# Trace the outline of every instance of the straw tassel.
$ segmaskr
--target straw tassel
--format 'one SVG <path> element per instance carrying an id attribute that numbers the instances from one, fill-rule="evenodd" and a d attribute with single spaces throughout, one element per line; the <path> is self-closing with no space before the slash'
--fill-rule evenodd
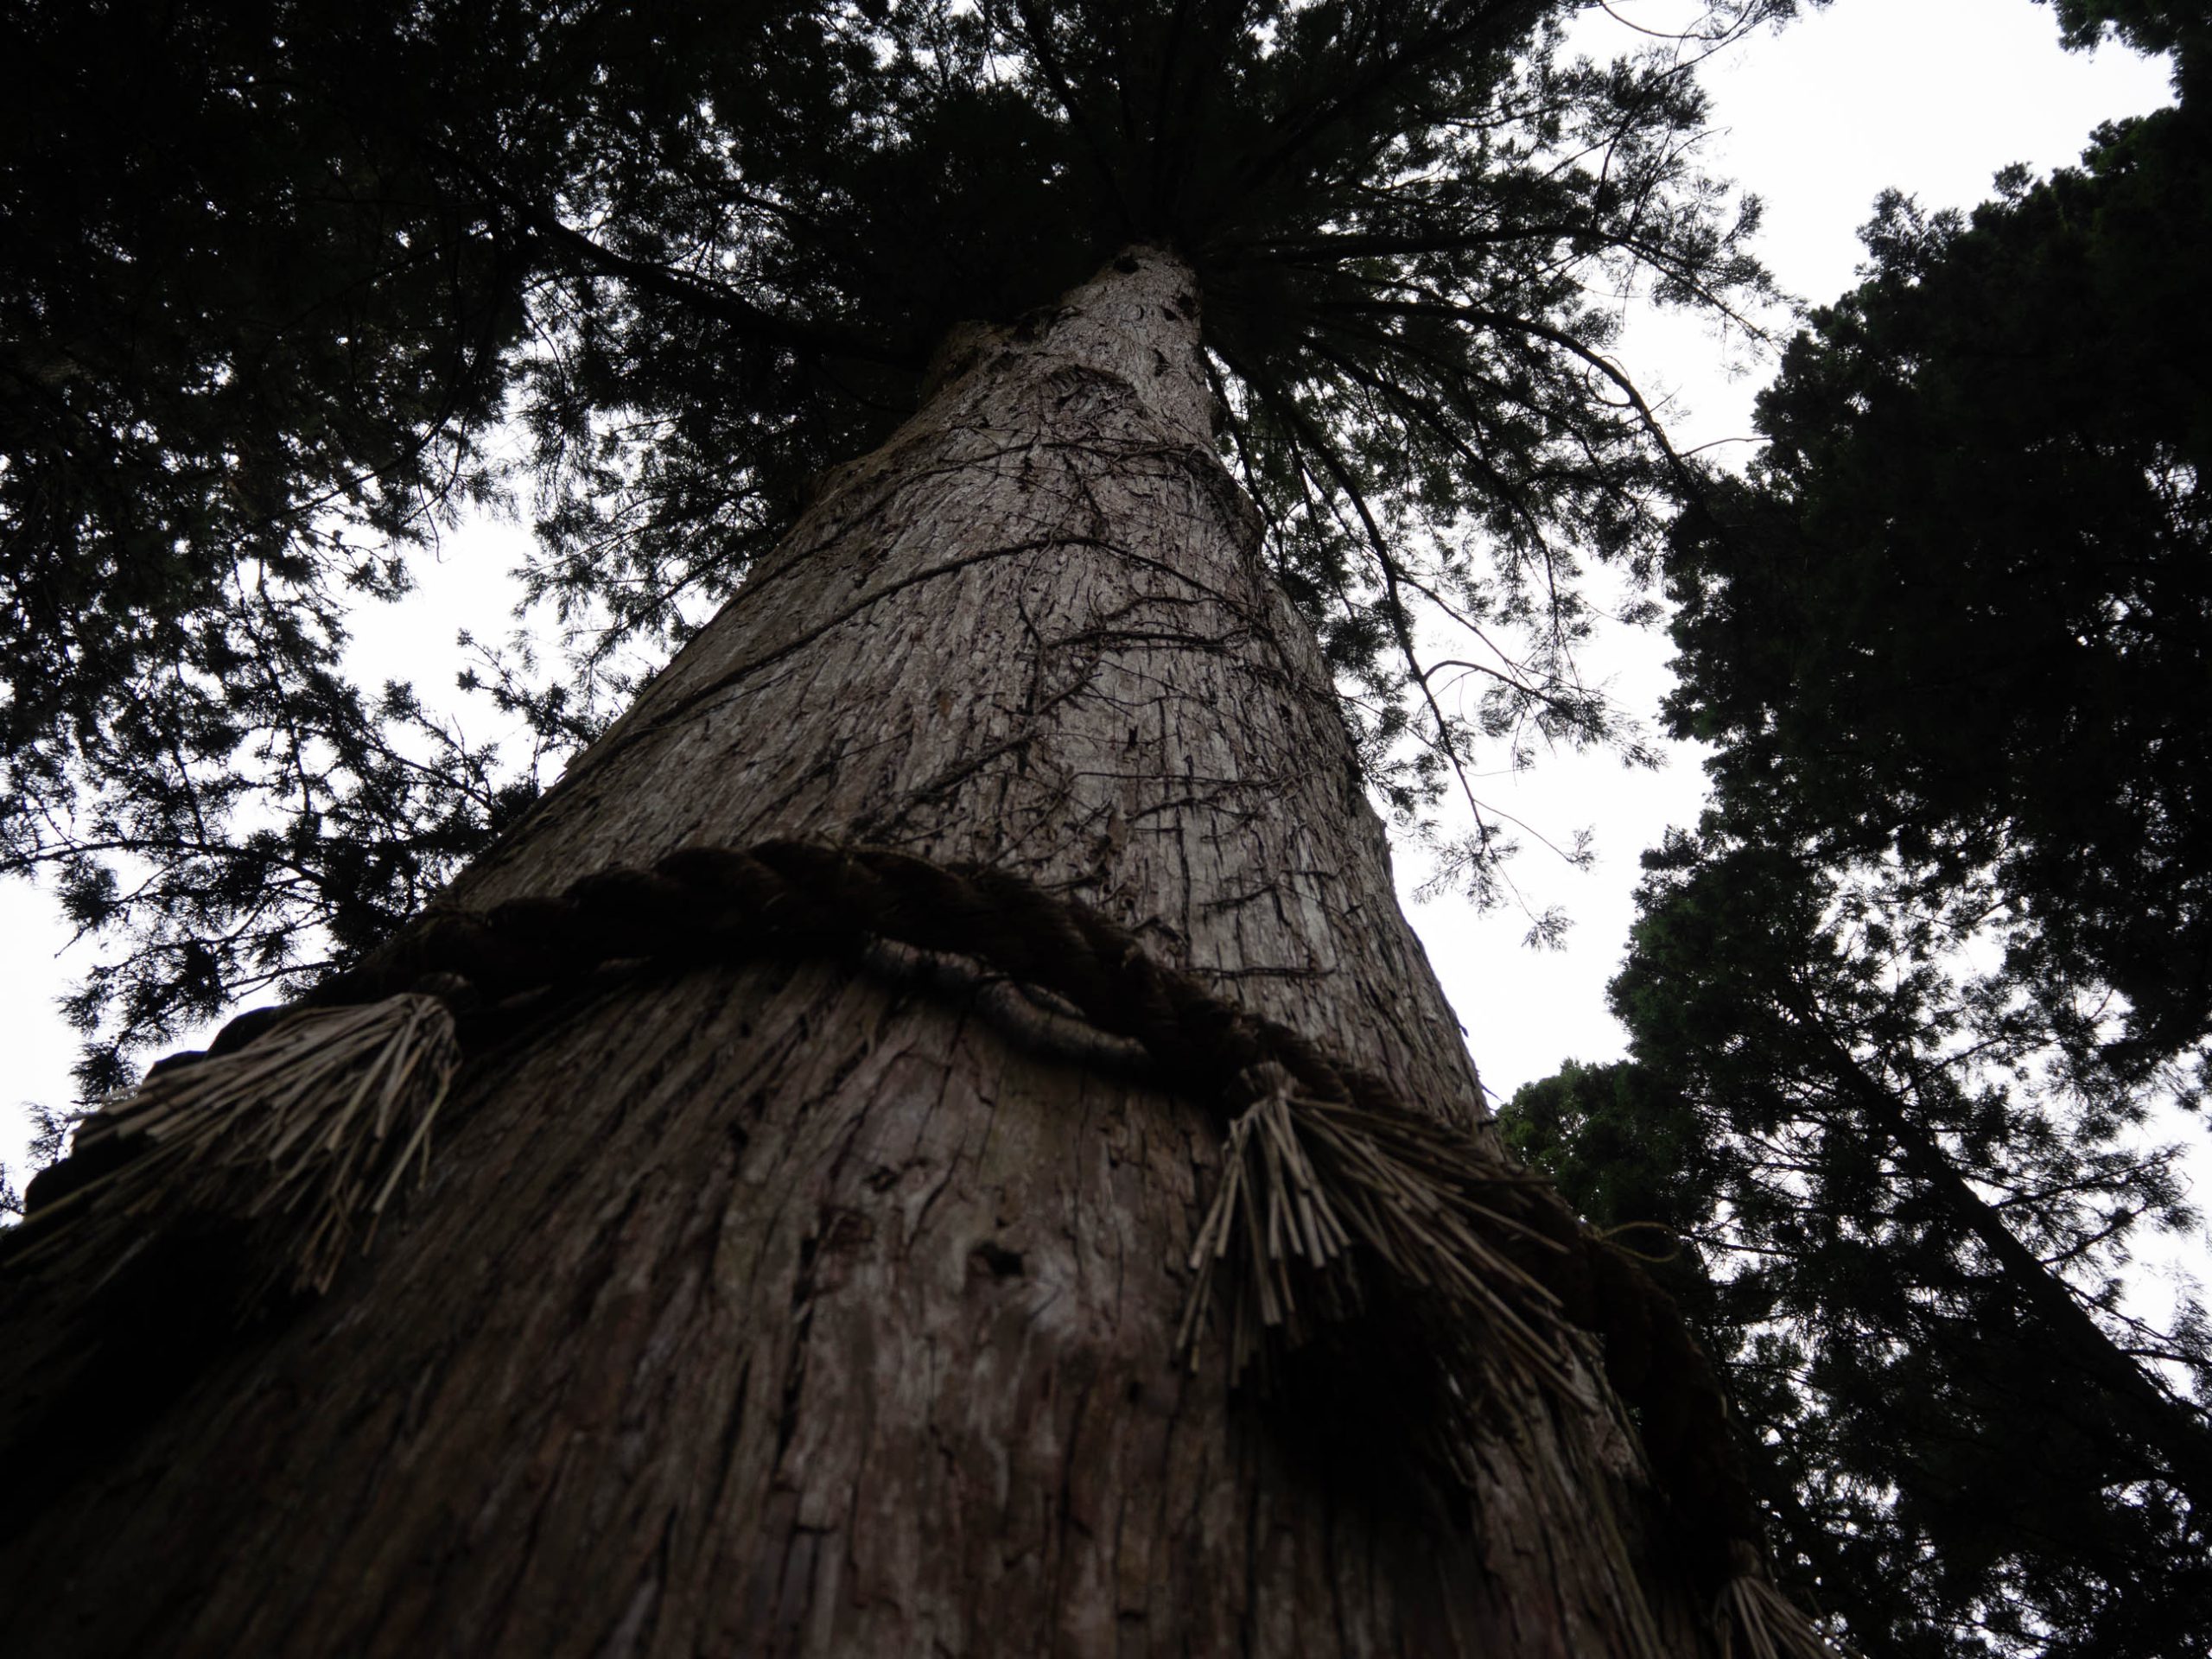
<path id="1" fill-rule="evenodd" d="M 1715 1617 L 1720 1630 L 1722 1659 L 1838 1659 L 1839 1655 L 1858 1659 L 1853 1650 L 1834 1642 L 1757 1570 L 1755 1562 L 1751 1569 L 1729 1580 L 1720 1592 Z"/>
<path id="2" fill-rule="evenodd" d="M 1499 1378 L 1530 1380 L 1594 1411 L 1577 1332 L 1603 1336 L 1605 1373 L 1623 1401 L 1646 1408 L 1646 1456 L 1702 1551 L 1719 1543 L 1733 1553 L 1715 1605 L 1723 1647 L 1751 1659 L 1796 1659 L 1828 1650 L 1815 1626 L 1764 1579 L 1750 1492 L 1731 1457 L 1725 1401 L 1675 1308 L 1625 1250 L 1580 1227 L 1556 1193 L 1481 1142 L 1407 1108 L 1382 1082 L 1342 1066 L 1294 1031 L 1226 1004 L 1197 980 L 1154 961 L 1126 929 L 999 869 L 936 866 L 902 852 L 776 839 L 747 848 L 681 847 L 648 868 L 603 869 L 554 894 L 428 918 L 366 965 L 326 982 L 321 993 L 355 1006 L 246 1015 L 225 1030 L 219 1058 L 160 1068 L 137 1095 L 85 1126 L 72 1157 L 33 1182 L 25 1225 L 0 1237 L 0 1292 L 30 1285 L 42 1264 L 64 1265 L 45 1285 L 73 1300 L 115 1277 L 148 1243 L 210 1218 L 242 1226 L 263 1267 L 255 1291 L 322 1289 L 429 1151 L 429 1135 L 457 1062 L 450 1014 L 431 997 L 378 994 L 451 988 L 472 1006 L 512 1008 L 620 963 L 739 958 L 762 948 L 844 951 L 868 937 L 969 957 L 1056 995 L 1107 1034 L 1137 1041 L 1168 1077 L 1203 1078 L 1231 1116 L 1222 1171 L 1189 1259 L 1193 1278 L 1176 1342 L 1194 1369 L 1199 1336 L 1219 1314 L 1236 1379 L 1313 1338 L 1321 1363 L 1285 1375 L 1364 1392 L 1362 1414 L 1475 1487 L 1484 1440 L 1478 1409 Z"/>
<path id="3" fill-rule="evenodd" d="M 1475 1142 L 1408 1115 L 1378 1113 L 1301 1093 L 1281 1067 L 1265 1065 L 1246 1075 L 1257 1097 L 1233 1119 L 1224 1142 L 1223 1173 L 1188 1259 L 1195 1280 L 1179 1327 L 1178 1347 L 1195 1367 L 1198 1337 L 1217 1295 L 1224 1304 L 1233 1377 L 1268 1364 L 1267 1344 L 1294 1347 L 1364 1305 L 1354 1244 L 1376 1256 L 1398 1284 L 1429 1294 L 1452 1312 L 1472 1316 L 1502 1357 L 1567 1395 L 1575 1395 L 1556 1298 L 1493 1242 L 1501 1234 L 1522 1236 L 1541 1248 L 1554 1248 L 1484 1200 L 1486 1195 L 1522 1179 L 1487 1160 Z"/>
<path id="4" fill-rule="evenodd" d="M 1546 1251 L 1560 1248 L 1491 1200 L 1527 1178 L 1500 1166 L 1469 1137 L 1406 1113 L 1378 1113 L 1303 1092 L 1282 1067 L 1267 1063 L 1243 1074 L 1238 1092 L 1250 1102 L 1232 1119 L 1224 1143 L 1222 1173 L 1187 1260 L 1194 1279 L 1179 1322 L 1176 1350 L 1195 1370 L 1200 1335 L 1217 1309 L 1225 1325 L 1232 1382 L 1255 1372 L 1267 1388 L 1274 1351 L 1298 1348 L 1366 1306 L 1358 1262 L 1368 1255 L 1383 1269 L 1375 1289 L 1413 1293 L 1425 1350 L 1446 1374 L 1428 1408 L 1407 1413 L 1407 1426 L 1427 1452 L 1465 1479 L 1477 1468 L 1478 1436 L 1471 1418 L 1487 1371 L 1515 1374 L 1588 1404 L 1570 1353 L 1567 1322 L 1556 1296 L 1497 1245 L 1503 1237 Z M 1715 1609 L 1725 1659 L 1838 1659 L 1839 1649 L 1768 1580 L 1749 1546 L 1741 1544 Z"/>
<path id="5" fill-rule="evenodd" d="M 356 1246 L 365 1247 L 402 1182 L 427 1172 L 432 1127 L 461 1060 L 451 1012 L 436 997 L 408 994 L 364 1005 L 291 1012 L 238 1052 L 157 1071 L 131 1096 L 89 1119 L 78 1133 L 79 1153 L 111 1143 L 127 1155 L 118 1166 L 32 1213 L 11 1265 L 17 1271 L 52 1267 L 85 1294 L 111 1277 L 152 1239 L 176 1224 L 212 1219 L 245 1224 L 264 1240 L 265 1270 L 254 1293 L 324 1291 Z"/>

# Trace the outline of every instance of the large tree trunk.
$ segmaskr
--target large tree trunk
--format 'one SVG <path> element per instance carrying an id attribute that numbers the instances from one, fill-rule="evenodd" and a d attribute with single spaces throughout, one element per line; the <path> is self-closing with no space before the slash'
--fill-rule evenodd
<path id="1" fill-rule="evenodd" d="M 1193 1375 L 1171 1363 L 1188 1248 L 1218 1154 L 1208 1113 L 1128 1066 L 1048 1037 L 1007 988 L 817 962 L 684 970 L 618 984 L 468 1064 L 427 1185 L 326 1299 L 219 1351 L 150 1421 L 123 1421 L 12 1526 L 0 1558 L 1 1644 L 44 1655 L 1454 1653 L 1497 1658 L 1699 1652 L 1701 1624 L 1636 1541 L 1648 1504 L 1617 1419 L 1504 1388 L 1484 1408 L 1494 1436 L 1480 1490 L 1459 1507 L 1315 1454 L 1337 1426 L 1272 1420 L 1231 1396 L 1213 1346 Z M 487 904 L 694 842 L 826 836 L 997 864 L 1099 907 L 1165 957 L 1392 1082 L 1409 1102 L 1487 1134 L 1453 1020 L 1395 903 L 1387 856 L 1315 645 L 1261 563 L 1256 519 L 1215 455 L 1188 270 L 1141 250 L 1021 326 L 974 334 L 925 408 L 881 450 L 834 474 L 785 547 L 454 898 Z"/>

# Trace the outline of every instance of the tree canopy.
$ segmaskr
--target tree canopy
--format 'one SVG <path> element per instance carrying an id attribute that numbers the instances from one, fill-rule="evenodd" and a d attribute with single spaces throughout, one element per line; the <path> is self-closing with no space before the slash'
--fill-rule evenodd
<path id="1" fill-rule="evenodd" d="M 1678 527 L 1669 583 L 1680 601 L 1675 728 L 1722 746 L 1714 776 L 1718 810 L 1745 823 L 1783 824 L 1821 861 L 1884 857 L 1939 886 L 1995 869 L 2018 967 L 2056 984 L 2096 979 L 2127 998 L 2125 1024 L 2145 1058 L 2188 1044 L 2212 1022 L 2212 844 L 2203 779 L 2211 773 L 2212 514 L 2202 482 L 2212 439 L 2204 378 L 2212 345 L 2193 276 L 2212 254 L 2212 154 L 2202 112 L 2189 104 L 2101 130 L 2080 167 L 2035 181 L 2016 173 L 1969 220 L 1886 197 L 1868 232 L 1869 277 L 1792 344 L 1758 415 L 1767 442 L 1746 480 L 1719 487 Z"/>
<path id="2" fill-rule="evenodd" d="M 638 662 L 657 659 L 774 541 L 823 467 L 864 451 L 916 404 L 937 345 L 964 317 L 1018 318 L 1133 239 L 1172 244 L 1198 270 L 1226 448 L 1267 516 L 1276 570 L 1322 632 L 1376 782 L 1404 810 L 1439 791 L 1478 741 L 1531 727 L 1570 741 L 1635 741 L 1567 666 L 1591 616 L 1574 584 L 1583 558 L 1649 559 L 1683 470 L 1609 348 L 1624 283 L 1723 315 L 1765 293 L 1743 242 L 1753 217 L 1695 163 L 1702 100 L 1682 50 L 1592 64 L 1560 45 L 1580 0 L 1111 4 L 416 5 L 398 22 L 301 1 L 154 8 L 119 1 L 18 9 L 0 188 L 0 367 L 11 388 L 0 445 L 6 738 L 0 868 L 58 875 L 72 916 L 120 947 L 77 998 L 94 1090 L 123 1075 L 124 1052 L 260 986 L 283 987 L 380 937 L 531 796 L 536 775 L 426 712 L 408 687 L 357 688 L 341 671 L 347 606 L 406 586 L 409 557 L 467 505 L 506 494 L 537 523 L 528 590 L 575 631 L 577 661 L 553 672 L 487 651 L 480 676 L 549 761 L 590 732 Z M 1428 604 L 1470 630 L 1466 658 L 1421 662 L 1411 619 Z M 1455 861 L 1479 892 L 1504 844 L 1481 819 Z M 1787 14 L 1788 0 L 1742 0 L 1707 16 L 1709 35 Z M 1491 687 L 1476 718 L 1447 714 L 1439 683 L 1472 673 Z"/>
<path id="3" fill-rule="evenodd" d="M 2087 45 L 2111 25 L 2133 45 L 2177 51 L 2179 106 L 2100 130 L 2080 165 L 2039 181 L 2015 169 L 1973 214 L 1926 214 L 1896 195 L 1878 204 L 1860 285 L 1811 316 L 1758 406 L 1764 444 L 1744 479 L 1714 479 L 1676 523 L 1667 564 L 1680 654 L 1672 724 L 1716 746 L 1704 822 L 1649 854 L 1626 965 L 1611 987 L 1631 1058 L 1531 1084 L 1506 1113 L 1509 1137 L 1601 1224 L 1651 1223 L 1683 1241 L 1667 1268 L 1722 1363 L 1758 1460 L 1763 1499 L 1802 1593 L 1835 1611 L 1866 1650 L 1906 1654 L 2203 1655 L 2212 1487 L 2212 1339 L 2193 1297 L 2156 1324 L 2126 1294 L 2127 1269 L 2147 1241 L 2198 1225 L 2171 1146 L 2171 1108 L 2198 1103 L 2212 998 L 2212 846 L 2202 836 L 2212 532 L 2201 480 L 2212 430 L 2211 345 L 2191 286 L 2212 233 L 2208 133 L 2192 92 L 2203 25 L 2184 8 L 2061 3 L 2067 38 Z"/>
<path id="4" fill-rule="evenodd" d="M 2065 45 L 2074 48 L 2092 48 L 2108 36 L 2116 36 L 2143 54 L 2175 54 L 2177 83 L 2185 83 L 2201 69 L 2206 46 L 2212 43 L 2212 33 L 2201 8 L 2189 0 L 2038 0 L 2054 5 Z"/>
<path id="5" fill-rule="evenodd" d="M 1688 1243 L 1670 1270 L 1726 1375 L 1760 1466 L 1761 1495 L 1807 1604 L 1837 1611 L 1867 1652 L 2165 1655 L 2202 1653 L 2206 1491 L 2212 1489 L 2212 1427 L 2183 1382 L 2212 1385 L 2212 1344 L 2199 1306 L 2162 1331 L 2130 1313 L 2123 1291 L 2131 1251 L 2150 1235 L 2195 1225 L 2172 1149 L 2147 1140 L 2151 1092 L 2068 1063 L 2037 1008 L 1959 961 L 1959 915 L 1889 885 L 1820 871 L 1769 847 L 1681 837 L 1652 855 L 1630 952 L 1612 997 L 1632 1036 L 1631 1060 L 1608 1068 L 1574 1067 L 1520 1092 L 1505 1115 L 1509 1140 L 1601 1225 L 1645 1224 L 1624 1236 L 1664 1255 L 1669 1231 Z"/>

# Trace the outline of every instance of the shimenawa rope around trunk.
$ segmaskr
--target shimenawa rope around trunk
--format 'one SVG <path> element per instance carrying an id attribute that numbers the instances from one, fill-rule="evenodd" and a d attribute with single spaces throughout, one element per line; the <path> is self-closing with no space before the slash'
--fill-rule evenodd
<path id="1" fill-rule="evenodd" d="M 1600 1335 L 1607 1381 L 1636 1409 L 1645 1455 L 1695 1567 L 1714 1589 L 1725 1647 L 1764 1659 L 1829 1652 L 1814 1627 L 1768 1583 L 1755 1541 L 1759 1525 L 1718 1382 L 1671 1300 L 1631 1256 L 1582 1225 L 1553 1188 L 1278 1024 L 1248 1014 L 1147 954 L 1133 935 L 1077 904 L 988 867 L 946 867 L 890 849 L 774 840 L 749 849 L 683 848 L 644 869 L 614 868 L 584 878 L 558 897 L 512 899 L 482 912 L 432 912 L 363 967 L 330 977 L 301 1004 L 241 1015 L 206 1051 L 164 1059 L 134 1096 L 86 1122 L 70 1158 L 33 1181 L 26 1221 L 6 1250 L 8 1278 L 52 1265 L 87 1287 L 116 1270 L 168 1216 L 219 1214 L 257 1224 L 266 1244 L 265 1288 L 324 1289 L 359 1234 L 365 1240 L 409 1168 L 427 1166 L 429 1130 L 460 1059 L 454 1019 L 582 981 L 613 963 L 681 964 L 779 954 L 847 954 L 873 938 L 968 958 L 1063 998 L 1098 1029 L 1135 1040 L 1173 1089 L 1211 1104 L 1224 1118 L 1224 1173 L 1188 1258 L 1194 1281 L 1176 1344 L 1192 1365 L 1217 1300 L 1234 1376 L 1268 1369 L 1321 1332 L 1381 1308 L 1409 1323 L 1441 1372 L 1406 1427 L 1421 1450 L 1462 1478 L 1470 1472 L 1482 1372 L 1505 1365 L 1583 1406 L 1570 1330 Z"/>

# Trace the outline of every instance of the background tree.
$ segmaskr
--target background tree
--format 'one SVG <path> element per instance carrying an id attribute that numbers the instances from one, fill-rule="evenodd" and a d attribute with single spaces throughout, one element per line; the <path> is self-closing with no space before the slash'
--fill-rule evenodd
<path id="1" fill-rule="evenodd" d="M 1669 579 L 1680 602 L 1675 727 L 1719 745 L 1715 799 L 1733 822 L 1776 821 L 1821 862 L 1886 857 L 1940 888 L 1994 868 L 2018 972 L 2111 984 L 2128 1000 L 2121 1023 L 2146 1064 L 2197 1039 L 2212 1014 L 2212 938 L 2203 895 L 2212 868 L 2202 799 L 2212 601 L 2202 582 L 2212 531 L 2202 481 L 2209 442 L 2204 375 L 2212 345 L 2186 286 L 2212 235 L 2205 115 L 2185 96 L 2180 106 L 2103 130 L 2077 168 L 2037 182 L 2015 174 L 1968 221 L 1886 199 L 1868 232 L 1869 278 L 1792 345 L 1758 416 L 1768 442 L 1745 482 L 1718 488 L 1682 523 Z"/>
<path id="2" fill-rule="evenodd" d="M 476 41 L 486 85 L 422 120 L 378 105 L 380 57 L 324 56 L 315 14 L 276 12 L 215 74 L 327 107 L 464 210 L 449 240 L 513 253 L 525 318 L 500 361 L 534 442 L 552 538 L 538 580 L 623 631 L 687 631 L 686 592 L 744 582 L 632 708 L 448 891 L 454 904 L 549 898 L 578 877 L 703 839 L 856 838 L 983 865 L 1085 899 L 1160 956 L 1338 1051 L 1482 1147 L 1478 1090 L 1391 895 L 1359 758 L 1415 801 L 1463 753 L 1411 648 L 1414 601 L 1535 630 L 1533 666 L 1502 655 L 1490 720 L 1600 735 L 1604 715 L 1551 669 L 1581 626 L 1573 561 L 1650 554 L 1665 494 L 1688 477 L 1618 365 L 1591 285 L 1643 272 L 1672 298 L 1720 308 L 1759 289 L 1724 196 L 1687 159 L 1700 104 L 1680 62 L 1564 63 L 1553 5 L 746 8 L 616 33 L 617 13 L 422 12 L 400 42 Z M 1746 1568 L 1699 1517 L 1712 1488 L 1649 1490 L 1621 1414 L 1571 1353 L 1550 1395 L 1496 1348 L 1344 1344 L 1352 1408 L 1264 1427 L 1230 1410 L 1224 1376 L 1168 1368 L 1196 1201 L 1218 1151 L 1163 1079 L 1064 1039 L 1049 1018 L 911 995 L 916 963 L 889 985 L 836 961 L 607 979 L 461 1076 L 453 1135 L 403 1230 L 321 1302 L 239 1333 L 205 1317 L 220 1255 L 162 1256 L 11 1319 L 7 1431 L 38 1472 L 0 1560 L 10 1584 L 55 1586 L 25 1637 L 149 1651 L 664 1650 L 1229 1649 L 1709 1652 L 1711 1592 Z M 1478 1423 L 1440 1492 L 1390 1460 L 1340 1455 L 1431 1397 Z M 1697 1356 L 1643 1330 L 1640 1397 L 1682 1406 Z M 1330 671 L 1403 690 L 1351 734 Z M 73 749 L 83 786 L 129 800 L 130 781 Z M 1394 779 L 1386 745 L 1404 733 L 1439 757 Z M 1681 1412 L 1651 1412 L 1646 1448 L 1681 1440 Z M 1215 416 L 1258 510 L 1223 467 Z M 444 315 L 392 329 L 449 340 Z"/>
<path id="3" fill-rule="evenodd" d="M 2199 10 L 2183 0 L 2037 0 L 2054 6 L 2064 44 L 2075 49 L 2092 48 L 2108 36 L 2116 36 L 2143 54 L 2173 54 L 2177 88 L 2191 87 L 2202 67 L 2208 39 L 2206 22 Z"/>
<path id="4" fill-rule="evenodd" d="M 502 149 L 527 168 L 588 129 L 577 36 L 512 7 L 466 23 L 431 8 L 397 32 L 295 4 L 168 9 L 101 4 L 27 8 L 11 16 L 0 181 L 6 297 L 0 300 L 0 523 L 3 527 L 0 868 L 56 877 L 73 919 L 129 943 L 92 976 L 75 1007 L 88 1032 L 111 1022 L 82 1076 L 89 1096 L 128 1076 L 121 1051 L 297 975 L 331 950 L 355 954 L 415 909 L 533 790 L 396 688 L 365 692 L 339 671 L 348 607 L 405 590 L 409 553 L 494 488 L 495 466 L 478 442 L 504 410 L 527 334 L 531 251 L 431 165 L 435 149 Z M 634 73 L 643 26 L 604 14 L 583 35 L 597 55 Z M 540 737 L 572 741 L 558 697 L 544 707 Z"/>
<path id="5" fill-rule="evenodd" d="M 1509 1140 L 1600 1223 L 1656 1222 L 1695 1242 L 1680 1272 L 1770 1464 L 1765 1495 L 1809 1595 L 1845 1614 L 1857 1641 L 1905 1652 L 2202 1653 L 2202 1534 L 2212 1434 L 2201 1403 L 2212 1372 L 2202 1310 L 2190 1304 L 2166 1332 L 2128 1316 L 2120 1297 L 2132 1245 L 2146 1233 L 2193 1227 L 2171 1149 L 2144 1148 L 2148 1090 L 2069 1062 L 2039 1007 L 1999 975 L 1962 971 L 1958 910 L 1931 910 L 1900 887 L 1822 875 L 1769 849 L 1684 839 L 1653 855 L 1629 960 L 1612 992 L 1632 1036 L 1632 1060 L 1614 1070 L 1574 1069 L 1522 1091 L 1506 1115 Z"/>
<path id="6" fill-rule="evenodd" d="M 2176 51 L 2179 107 L 2101 130 L 2081 166 L 2039 181 L 2014 172 L 1969 219 L 1885 199 L 1869 231 L 1866 282 L 1813 318 L 1758 405 L 1765 445 L 1745 480 L 1718 481 L 1680 522 L 1668 570 L 1680 609 L 1675 728 L 1719 745 L 1704 826 L 1652 854 L 1627 966 L 1612 988 L 1633 1058 L 1619 1070 L 1573 1068 L 1516 1099 L 1508 1135 L 1601 1221 L 1658 1220 L 1697 1242 L 1677 1269 L 1768 1454 L 1764 1497 L 1806 1586 L 1862 1637 L 1910 1652 L 2203 1653 L 2208 1357 L 2202 1309 L 2184 1300 L 2171 1329 L 2149 1329 L 2121 1307 L 2120 1275 L 2145 1234 L 2193 1225 L 2168 1150 L 2148 1147 L 2150 1112 L 2198 1100 L 2208 1003 L 2198 747 L 2207 724 L 2206 340 L 2180 286 L 2207 234 L 2201 22 L 2178 8 L 2060 7 L 2074 44 L 2113 26 L 2134 45 Z"/>

